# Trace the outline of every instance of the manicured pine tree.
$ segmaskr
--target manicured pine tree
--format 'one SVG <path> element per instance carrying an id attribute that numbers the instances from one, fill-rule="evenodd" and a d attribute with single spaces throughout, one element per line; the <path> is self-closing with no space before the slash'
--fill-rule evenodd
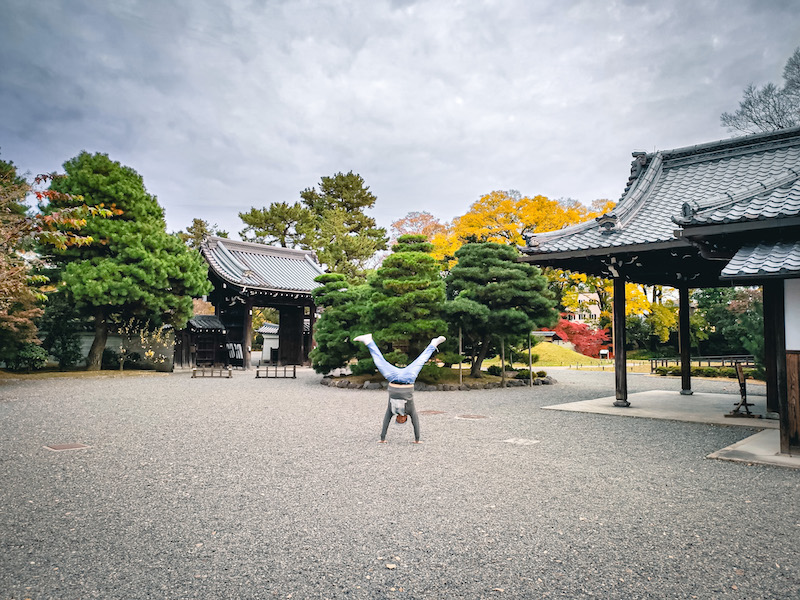
<path id="1" fill-rule="evenodd" d="M 517 337 L 537 328 L 549 326 L 556 322 L 558 314 L 553 308 L 555 303 L 547 287 L 547 281 L 538 268 L 530 264 L 517 262 L 519 254 L 515 247 L 494 243 L 469 243 L 461 247 L 455 254 L 458 261 L 447 278 L 447 285 L 454 300 L 445 306 L 446 317 L 453 328 L 461 327 L 464 336 L 472 342 L 473 354 L 470 377 L 481 377 L 481 366 L 488 353 L 493 337 Z"/>
<path id="2" fill-rule="evenodd" d="M 111 319 L 125 320 L 132 317 L 157 324 L 170 324 L 177 328 L 183 327 L 192 314 L 192 296 L 200 296 L 210 291 L 211 285 L 207 278 L 207 266 L 197 252 L 190 252 L 178 236 L 167 233 L 164 214 L 155 197 L 146 191 L 142 177 L 134 170 L 111 160 L 106 154 L 83 152 L 63 165 L 67 175 L 52 180 L 51 189 L 60 193 L 53 197 L 47 210 L 54 211 L 70 207 L 70 203 L 81 202 L 90 207 L 104 207 L 115 211 L 111 218 L 89 216 L 80 233 L 91 236 L 97 243 L 86 246 L 72 247 L 56 253 L 55 260 L 63 266 L 63 281 L 73 300 L 94 318 L 95 337 L 87 361 L 88 370 L 99 370 Z"/>
<path id="3" fill-rule="evenodd" d="M 343 274 L 327 273 L 316 276 L 315 281 L 323 285 L 313 290 L 312 294 L 316 305 L 322 309 L 321 317 L 315 322 L 314 335 L 316 346 L 310 353 L 312 365 L 316 372 L 324 374 L 347 365 L 350 359 L 355 356 L 359 349 L 351 340 L 357 334 L 351 331 L 361 323 L 363 308 L 360 291 L 363 286 L 351 288 Z"/>
<path id="4" fill-rule="evenodd" d="M 367 313 L 367 324 L 378 344 L 387 343 L 408 348 L 408 356 L 415 357 L 435 337 L 445 333 L 447 326 L 441 315 L 445 297 L 445 285 L 440 273 L 439 264 L 430 253 L 433 247 L 423 235 L 401 235 L 382 265 L 367 280 L 371 291 Z"/>

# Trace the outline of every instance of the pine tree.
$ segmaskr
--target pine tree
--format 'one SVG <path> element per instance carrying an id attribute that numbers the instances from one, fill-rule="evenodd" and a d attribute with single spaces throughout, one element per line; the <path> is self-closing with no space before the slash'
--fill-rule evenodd
<path id="1" fill-rule="evenodd" d="M 547 289 L 547 281 L 538 268 L 530 264 L 517 262 L 518 251 L 510 246 L 493 243 L 468 243 L 455 252 L 459 262 L 452 269 L 447 279 L 449 291 L 455 299 L 444 307 L 450 324 L 461 328 L 466 338 L 472 342 L 473 352 L 471 377 L 480 377 L 481 366 L 488 353 L 493 336 L 506 337 L 524 335 L 533 329 L 552 325 L 557 318 L 552 295 Z"/>
<path id="2" fill-rule="evenodd" d="M 322 314 L 315 324 L 314 335 L 316 346 L 310 353 L 312 365 L 316 372 L 323 374 L 335 369 L 344 367 L 359 350 L 351 340 L 356 335 L 353 331 L 361 322 L 363 305 L 358 287 L 350 287 L 343 274 L 327 273 L 316 277 L 315 281 L 323 285 L 312 292 L 316 305 L 322 309 Z"/>
<path id="3" fill-rule="evenodd" d="M 434 247 L 421 235 L 404 235 L 399 237 L 390 255 L 369 279 L 368 284 L 371 290 L 368 312 L 368 323 L 376 340 L 407 348 L 409 356 L 416 356 L 429 343 L 430 339 L 444 333 L 447 327 L 441 315 L 445 297 L 445 285 L 440 275 L 439 264 L 430 253 Z"/>
<path id="4" fill-rule="evenodd" d="M 77 197 L 89 207 L 107 207 L 117 213 L 111 218 L 88 217 L 81 232 L 99 242 L 94 245 L 68 248 L 57 253 L 55 259 L 64 267 L 63 280 L 73 299 L 94 318 L 95 337 L 86 365 L 91 370 L 99 370 L 111 319 L 125 319 L 134 317 L 157 324 L 170 324 L 178 328 L 183 327 L 192 313 L 192 296 L 199 296 L 210 291 L 211 286 L 207 278 L 207 267 L 198 253 L 188 251 L 179 236 L 167 234 L 163 211 L 155 197 L 147 193 L 141 176 L 132 169 L 110 160 L 107 155 L 82 153 L 64 164 L 66 176 L 52 180 L 51 190 Z M 69 196 L 55 195 L 48 209 L 52 211 L 70 207 L 60 205 L 71 201 Z"/>

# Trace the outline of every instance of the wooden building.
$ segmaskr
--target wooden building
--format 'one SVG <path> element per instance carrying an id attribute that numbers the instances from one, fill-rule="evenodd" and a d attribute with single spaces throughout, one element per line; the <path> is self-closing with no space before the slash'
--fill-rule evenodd
<path id="1" fill-rule="evenodd" d="M 611 278 L 614 285 L 613 316 L 614 347 L 625 348 L 625 282 L 670 286 L 678 289 L 680 301 L 679 329 L 682 366 L 681 394 L 691 394 L 689 327 L 689 289 L 752 284 L 763 287 L 767 383 L 767 409 L 781 415 L 781 452 L 800 454 L 800 127 L 653 153 L 634 152 L 630 175 L 622 197 L 614 210 L 592 221 L 527 238 L 523 261 Z M 629 406 L 624 352 L 616 352 L 616 406 Z"/>
<path id="2" fill-rule="evenodd" d="M 174 361 L 174 367 L 187 367 L 225 365 L 230 364 L 226 347 L 226 341 L 227 332 L 224 325 L 216 316 L 206 315 L 196 315 L 189 320 L 185 329 L 176 332 L 175 338 Z"/>
<path id="3" fill-rule="evenodd" d="M 252 339 L 252 308 L 267 307 L 277 308 L 280 316 L 278 364 L 307 364 L 312 344 L 312 335 L 315 310 L 311 292 L 319 285 L 313 279 L 324 272 L 312 252 L 232 240 L 208 235 L 199 249 L 209 265 L 209 277 L 215 287 L 209 299 L 215 307 L 216 315 L 226 329 L 226 344 L 241 348 L 243 368 L 249 368 Z"/>

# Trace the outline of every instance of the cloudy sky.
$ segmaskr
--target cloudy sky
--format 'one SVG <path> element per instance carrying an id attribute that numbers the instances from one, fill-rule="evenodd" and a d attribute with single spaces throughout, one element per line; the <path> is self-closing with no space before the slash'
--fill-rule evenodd
<path id="1" fill-rule="evenodd" d="M 598 198 L 619 199 L 630 170 L 631 151 L 675 148 L 730 137 L 719 124 L 719 114 L 735 109 L 746 84 L 780 83 L 783 65 L 800 42 L 800 3 L 796 0 L 573 0 L 59 0 L 2 0 L 0 35 L 0 157 L 33 174 L 61 170 L 61 164 L 81 151 L 101 152 L 137 170 L 166 211 L 169 231 L 185 228 L 195 216 L 235 233 L 243 227 L 237 213 L 278 201 L 297 202 L 301 190 L 318 184 L 321 177 L 351 170 L 362 175 L 378 199 L 373 215 L 383 227 L 411 211 L 428 211 L 445 221 L 464 213 L 475 199 L 493 190 L 517 189 L 524 194 L 575 198 L 586 203 Z"/>

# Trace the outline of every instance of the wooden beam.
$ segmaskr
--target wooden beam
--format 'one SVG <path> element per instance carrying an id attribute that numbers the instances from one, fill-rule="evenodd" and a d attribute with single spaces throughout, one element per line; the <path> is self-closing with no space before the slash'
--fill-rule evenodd
<path id="1" fill-rule="evenodd" d="M 800 453 L 800 411 L 794 409 L 789 400 L 787 376 L 787 357 L 785 333 L 785 295 L 783 279 L 765 285 L 764 303 L 763 308 L 765 312 L 772 312 L 777 316 L 774 320 L 768 337 L 765 322 L 765 345 L 768 339 L 775 348 L 775 381 L 780 421 L 780 451 L 785 454 Z"/>
<path id="2" fill-rule="evenodd" d="M 249 369 L 251 356 L 252 334 L 252 317 L 253 303 L 251 298 L 248 298 L 245 306 L 242 339 L 243 369 Z"/>
<path id="3" fill-rule="evenodd" d="M 786 363 L 788 416 L 786 426 L 781 420 L 781 452 L 800 456 L 800 351 L 786 351 Z M 786 450 L 784 450 L 784 428 L 786 432 Z"/>
<path id="4" fill-rule="evenodd" d="M 625 312 L 625 281 L 621 276 L 613 279 L 613 337 L 615 357 L 615 366 L 616 398 L 613 406 L 624 407 L 631 406 L 627 399 L 626 349 Z"/>
<path id="5" fill-rule="evenodd" d="M 681 361 L 681 395 L 692 395 L 691 382 L 691 352 L 690 329 L 690 315 L 689 292 L 688 285 L 684 284 L 679 287 L 679 341 Z"/>
<path id="6" fill-rule="evenodd" d="M 765 282 L 763 286 L 764 351 L 765 357 L 766 393 L 766 409 L 768 413 L 779 414 L 780 403 L 779 398 L 777 364 L 779 350 L 776 343 L 777 327 L 783 323 L 783 312 L 779 315 L 774 308 L 777 293 L 783 294 L 783 286 L 774 281 Z"/>

